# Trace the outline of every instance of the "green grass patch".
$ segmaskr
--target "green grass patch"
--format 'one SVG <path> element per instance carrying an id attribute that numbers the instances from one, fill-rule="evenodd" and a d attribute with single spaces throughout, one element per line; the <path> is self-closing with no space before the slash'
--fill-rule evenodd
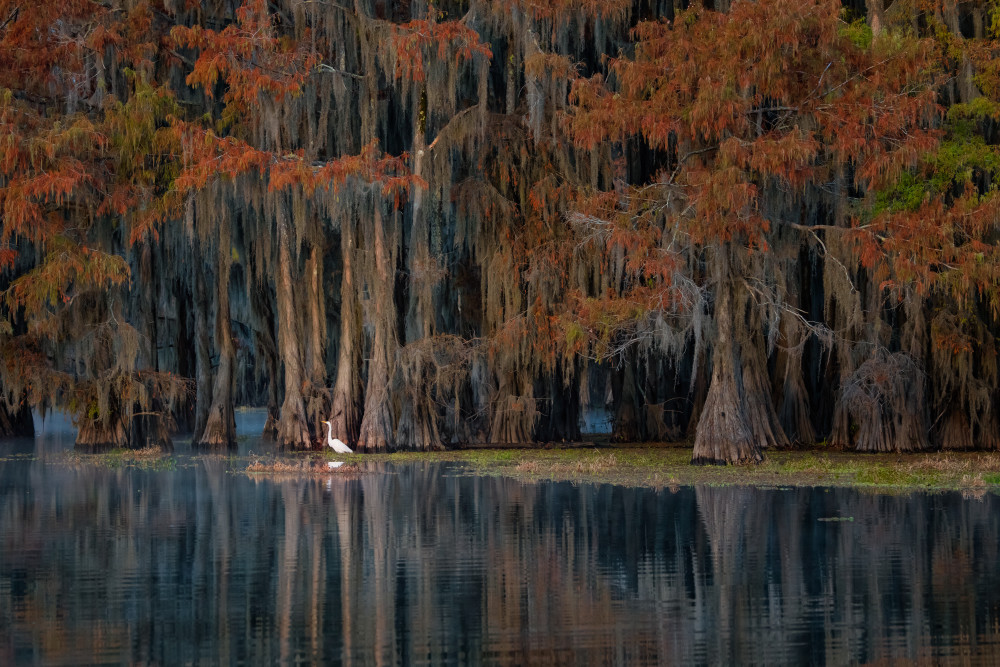
<path id="1" fill-rule="evenodd" d="M 509 477 L 526 481 L 547 480 L 605 483 L 655 488 L 702 484 L 717 485 L 746 485 L 771 487 L 826 486 L 870 488 L 892 491 L 949 489 L 1000 492 L 1000 453 L 858 454 L 817 447 L 800 450 L 767 452 L 765 462 L 755 466 L 690 466 L 691 446 L 651 446 L 575 447 L 560 449 L 479 449 L 424 453 L 413 452 L 363 457 L 368 460 L 384 460 L 400 463 L 424 461 L 451 461 L 471 474 Z"/>
<path id="2" fill-rule="evenodd" d="M 177 460 L 170 454 L 154 447 L 142 449 L 113 449 L 106 452 L 91 454 L 73 452 L 67 453 L 67 458 L 70 463 L 81 465 L 95 465 L 112 469 L 117 469 L 129 467 L 147 470 L 168 471 L 177 469 Z"/>

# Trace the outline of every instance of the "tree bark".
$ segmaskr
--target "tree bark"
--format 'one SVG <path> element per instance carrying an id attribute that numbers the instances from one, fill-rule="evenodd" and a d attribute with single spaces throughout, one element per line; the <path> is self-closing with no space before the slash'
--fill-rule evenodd
<path id="1" fill-rule="evenodd" d="M 389 246 L 379 205 L 375 204 L 374 220 L 375 287 L 373 297 L 375 312 L 375 330 L 368 372 L 368 380 L 365 398 L 364 414 L 359 432 L 358 449 L 362 451 L 386 451 L 394 448 L 394 418 L 389 400 L 390 371 L 398 345 L 397 341 L 395 304 L 393 295 L 394 285 L 394 254 Z"/>
<path id="2" fill-rule="evenodd" d="M 268 386 L 267 418 L 262 433 L 262 437 L 269 440 L 275 440 L 277 436 L 277 427 L 279 416 L 279 368 L 274 330 L 275 330 L 273 309 L 271 303 L 270 292 L 265 280 L 264 284 L 255 285 L 252 289 L 250 303 L 256 324 L 254 334 L 257 352 L 262 359 L 266 370 Z"/>
<path id="3" fill-rule="evenodd" d="M 146 330 L 144 344 L 140 361 L 142 365 L 155 371 L 159 371 L 159 353 L 158 308 L 160 301 L 157 282 L 156 249 L 150 242 L 142 243 L 142 249 L 139 256 L 140 298 L 139 310 Z M 150 397 L 149 407 L 135 406 L 141 414 L 133 416 L 131 426 L 132 446 L 157 447 L 164 451 L 174 451 L 171 435 L 176 429 L 176 423 L 170 409 L 160 397 Z"/>
<path id="4" fill-rule="evenodd" d="M 176 352 L 176 370 L 181 377 L 188 378 L 197 377 L 197 367 L 190 353 L 191 339 L 188 329 L 188 307 L 189 295 L 181 280 L 175 280 L 174 285 L 174 297 L 177 305 L 176 318 L 177 323 L 176 334 L 173 342 Z M 179 429 L 185 432 L 193 432 L 194 424 L 194 403 L 189 400 L 184 400 L 175 408 L 174 419 Z"/>
<path id="5" fill-rule="evenodd" d="M 734 332 L 744 330 L 748 332 L 737 347 L 737 352 L 742 361 L 742 374 L 743 390 L 741 394 L 753 440 L 762 448 L 788 448 L 790 443 L 782 427 L 774 406 L 765 355 L 765 345 L 760 315 L 748 293 L 743 289 L 743 304 L 740 315 L 749 307 L 748 317 L 739 317 L 735 323 Z"/>
<path id="6" fill-rule="evenodd" d="M 857 452 L 900 452 L 923 451 L 930 447 L 925 416 L 923 377 L 915 361 L 904 353 L 890 353 L 881 348 L 875 351 L 868 360 L 861 364 L 842 389 L 841 401 L 849 419 L 849 429 L 856 432 L 852 445 Z"/>
<path id="7" fill-rule="evenodd" d="M 313 433 L 322 434 L 325 430 L 321 422 L 329 416 L 330 406 L 329 395 L 323 390 L 327 385 L 325 355 L 326 327 L 325 298 L 322 273 L 323 265 L 321 248 L 315 244 L 311 246 L 305 267 L 305 302 L 299 305 L 306 310 L 305 326 L 306 334 L 305 366 L 307 370 L 307 390 L 303 398 L 309 428 Z"/>
<path id="8" fill-rule="evenodd" d="M 615 404 L 612 436 L 615 441 L 622 442 L 636 442 L 641 440 L 639 412 L 634 367 L 634 354 L 628 354 L 620 370 L 612 371 L 611 383 Z"/>
<path id="9" fill-rule="evenodd" d="M 867 0 L 869 24 L 871 28 L 873 37 L 877 38 L 881 33 L 885 24 L 885 11 L 884 0 Z"/>
<path id="10" fill-rule="evenodd" d="M 333 388 L 330 420 L 333 436 L 350 444 L 356 441 L 359 431 L 359 413 L 361 385 L 361 316 L 354 271 L 354 255 L 356 251 L 353 230 L 349 222 L 342 225 L 341 248 L 343 267 L 341 287 L 340 331 L 336 377 Z"/>
<path id="11" fill-rule="evenodd" d="M 947 409 L 946 414 L 942 417 L 934 430 L 934 439 L 939 447 L 946 450 L 974 450 L 973 431 L 967 414 L 957 406 L 953 405 Z"/>
<path id="12" fill-rule="evenodd" d="M 103 452 L 112 449 L 126 447 L 128 439 L 125 426 L 120 416 L 114 415 L 105 422 L 84 418 L 79 422 L 75 444 L 75 450 L 91 453 Z"/>
<path id="13" fill-rule="evenodd" d="M 759 443 L 755 441 L 744 408 L 742 396 L 741 364 L 737 361 L 737 352 L 733 336 L 732 287 L 724 282 L 719 285 L 715 317 L 718 329 L 718 335 L 713 352 L 711 381 L 705 403 L 698 424 L 692 458 L 692 464 L 730 464 L 759 463 L 762 459 Z"/>
<path id="14" fill-rule="evenodd" d="M 809 406 L 809 398 L 802 372 L 802 349 L 797 343 L 794 348 L 787 351 L 784 358 L 783 380 L 779 410 L 779 418 L 782 429 L 788 437 L 790 443 L 801 445 L 810 445 L 816 441 L 815 430 L 812 423 Z"/>
<path id="15" fill-rule="evenodd" d="M 229 283 L 229 261 L 222 259 L 217 273 L 215 337 L 219 352 L 219 363 L 216 370 L 212 392 L 212 399 L 204 429 L 194 443 L 199 447 L 220 450 L 235 448 L 235 421 L 233 397 L 233 387 L 235 368 L 235 347 L 232 334 L 230 314 Z M 229 252 L 228 243 L 225 248 L 220 249 L 220 255 Z"/>
<path id="16" fill-rule="evenodd" d="M 790 315 L 783 314 L 781 320 L 781 345 L 777 355 L 776 374 L 782 381 L 778 403 L 778 418 L 780 426 L 788 438 L 790 444 L 807 445 L 813 444 L 817 440 L 812 422 L 809 397 L 803 374 L 803 356 L 807 335 L 802 322 Z M 788 282 L 788 299 L 792 308 L 800 308 L 801 302 L 797 271 Z"/>
<path id="17" fill-rule="evenodd" d="M 305 377 L 297 332 L 293 290 L 293 261 L 291 251 L 291 242 L 287 219 L 279 219 L 277 224 L 278 266 L 276 285 L 278 313 L 278 352 L 284 367 L 284 384 L 285 394 L 280 413 L 277 431 L 277 442 L 280 447 L 292 449 L 307 449 L 311 447 L 312 441 L 306 418 L 302 390 Z"/>
<path id="18" fill-rule="evenodd" d="M 195 250 L 195 340 L 196 362 L 196 398 L 194 419 L 193 442 L 199 442 L 207 424 L 212 397 L 212 373 L 208 324 L 209 302 L 205 285 L 204 266 L 196 245 Z"/>
<path id="19" fill-rule="evenodd" d="M 325 312 L 323 300 L 322 259 L 319 246 L 313 245 L 310 250 L 310 254 L 306 264 L 306 271 L 307 291 L 309 302 L 309 327 L 307 357 L 310 379 L 318 386 L 324 386 L 326 377 L 325 354 L 325 348 L 324 341 L 326 337 L 325 320 Z"/>
<path id="20" fill-rule="evenodd" d="M 516 385 L 516 379 L 511 378 L 506 382 L 502 382 L 491 407 L 489 444 L 523 444 L 530 443 L 540 416 L 533 393 L 533 389 L 529 386 L 527 390 L 520 394 L 512 393 L 516 391 L 511 385 Z"/>
<path id="21" fill-rule="evenodd" d="M 741 293 L 743 283 L 732 272 L 726 248 L 720 248 L 715 269 L 717 289 L 715 315 L 717 338 L 713 353 L 711 381 L 705 403 L 698 423 L 692 460 L 693 464 L 733 464 L 756 463 L 762 461 L 761 448 L 787 445 L 787 439 L 777 422 L 762 361 L 751 357 L 754 338 L 760 335 L 758 317 L 752 310 L 749 324 L 744 314 L 749 296 Z M 741 345 L 736 336 L 747 328 L 757 327 L 758 331 L 742 336 L 747 345 Z"/>

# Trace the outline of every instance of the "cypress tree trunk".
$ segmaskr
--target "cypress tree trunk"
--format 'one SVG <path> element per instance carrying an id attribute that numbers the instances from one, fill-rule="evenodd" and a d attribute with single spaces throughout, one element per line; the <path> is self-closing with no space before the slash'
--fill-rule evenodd
<path id="1" fill-rule="evenodd" d="M 394 421 L 389 398 L 390 371 L 397 346 L 395 301 L 393 296 L 394 282 L 394 260 L 384 228 L 383 217 L 378 204 L 376 204 L 374 218 L 375 288 L 373 294 L 375 329 L 368 372 L 368 380 L 365 398 L 364 414 L 359 432 L 358 447 L 359 451 L 385 451 L 394 448 Z"/>
<path id="2" fill-rule="evenodd" d="M 174 282 L 173 290 L 177 306 L 176 319 L 177 323 L 176 334 L 173 345 L 176 351 L 176 357 L 177 373 L 182 377 L 188 378 L 195 377 L 197 373 L 196 365 L 190 354 L 191 340 L 188 329 L 188 306 L 189 294 L 180 280 Z M 179 429 L 185 432 L 193 431 L 194 424 L 194 403 L 188 400 L 183 400 L 175 410 L 175 421 Z"/>
<path id="3" fill-rule="evenodd" d="M 742 365 L 737 357 L 738 351 L 734 339 L 734 327 L 732 286 L 727 279 L 719 282 L 715 315 L 718 332 L 713 352 L 711 381 L 706 399 L 698 424 L 692 458 L 692 464 L 731 464 L 756 463 L 762 460 L 760 445 L 755 439 L 745 411 L 742 394 L 743 386 L 741 375 Z"/>
<path id="4" fill-rule="evenodd" d="M 638 405 L 639 399 L 637 395 L 634 367 L 634 354 L 629 353 L 620 370 L 613 370 L 611 382 L 615 406 L 613 425 L 613 439 L 620 442 L 636 442 L 642 439 L 640 431 L 640 426 Z"/>
<path id="5" fill-rule="evenodd" d="M 815 430 L 812 423 L 809 407 L 809 398 L 802 372 L 802 348 L 798 344 L 785 353 L 779 417 L 781 426 L 791 443 L 803 445 L 813 444 L 816 440 Z"/>
<path id="6" fill-rule="evenodd" d="M 322 254 L 319 246 L 312 244 L 305 266 L 305 303 L 300 306 L 306 309 L 304 321 L 306 330 L 305 363 L 308 389 L 304 396 L 304 405 L 308 422 L 311 432 L 319 434 L 326 430 L 320 422 L 328 417 L 330 408 L 329 396 L 324 390 L 327 385 L 325 355 L 326 328 L 325 297 L 323 290 L 322 265 Z"/>
<path id="7" fill-rule="evenodd" d="M 195 334 L 196 368 L 196 400 L 194 416 L 193 442 L 199 442 L 207 424 L 212 394 L 212 377 L 208 320 L 209 303 L 205 285 L 204 266 L 196 245 L 195 260 L 197 267 L 195 271 Z"/>
<path id="8" fill-rule="evenodd" d="M 692 464 L 736 464 L 761 462 L 761 448 L 787 446 L 787 439 L 778 422 L 771 398 L 763 350 L 763 338 L 759 315 L 745 286 L 733 270 L 727 247 L 719 251 L 715 269 L 717 290 L 715 313 L 717 332 L 710 385 L 697 427 Z"/>
<path id="9" fill-rule="evenodd" d="M 233 399 L 233 384 L 235 369 L 235 347 L 232 335 L 230 312 L 229 285 L 229 262 L 225 259 L 221 260 L 217 277 L 217 300 L 215 337 L 219 352 L 219 364 L 215 374 L 212 399 L 204 429 L 194 442 L 196 446 L 214 449 L 230 449 L 235 447 L 235 421 Z M 224 250 L 228 253 L 228 243 Z"/>
<path id="10" fill-rule="evenodd" d="M 273 440 L 277 438 L 277 426 L 279 415 L 279 367 L 274 332 L 274 317 L 270 299 L 270 291 L 265 283 L 253 286 L 250 297 L 250 305 L 257 325 L 254 332 L 255 347 L 264 364 L 267 374 L 268 390 L 267 417 L 262 433 L 263 438 Z"/>
<path id="11" fill-rule="evenodd" d="M 790 444 L 774 408 L 771 392 L 771 385 L 767 370 L 766 347 L 760 313 L 747 289 L 739 290 L 741 298 L 740 316 L 735 319 L 733 331 L 738 337 L 737 353 L 742 362 L 741 376 L 743 387 L 740 393 L 753 440 L 761 448 L 769 447 L 788 448 Z"/>
<path id="12" fill-rule="evenodd" d="M 523 444 L 530 443 L 540 415 L 538 411 L 532 386 L 517 393 L 519 383 L 513 372 L 509 372 L 506 378 L 502 379 L 491 408 L 489 439 L 490 444 Z"/>
<path id="13" fill-rule="evenodd" d="M 145 366 L 159 373 L 159 353 L 158 309 L 160 305 L 160 296 L 156 282 L 157 271 L 156 248 L 147 242 L 142 245 L 142 250 L 139 256 L 140 274 L 140 304 L 138 310 L 146 330 L 142 354 Z M 137 403 L 134 407 L 140 414 L 133 416 L 131 424 L 131 446 L 136 447 L 157 447 L 164 451 L 174 451 L 171 435 L 176 429 L 176 423 L 171 413 L 160 397 L 151 397 L 147 410 Z"/>
<path id="14" fill-rule="evenodd" d="M 114 420 L 111 424 L 105 425 L 97 422 L 87 421 L 79 426 L 75 442 L 75 450 L 94 453 L 125 447 L 127 443 L 127 437 L 124 426 L 120 420 Z"/>
<path id="15" fill-rule="evenodd" d="M 109 449 L 122 448 L 128 444 L 128 438 L 123 420 L 118 410 L 113 410 L 106 422 L 85 417 L 77 423 L 77 435 L 75 441 L 75 450 L 92 453 L 105 451 Z"/>
<path id="16" fill-rule="evenodd" d="M 356 285 L 353 255 L 355 248 L 353 230 L 350 223 L 344 223 L 342 230 L 341 246 L 343 266 L 341 288 L 340 333 L 336 377 L 333 389 L 330 420 L 333 436 L 349 443 L 355 442 L 359 431 L 359 411 L 361 384 L 361 317 Z"/>
<path id="17" fill-rule="evenodd" d="M 807 445 L 816 442 L 815 430 L 812 423 L 809 397 L 803 373 L 803 354 L 807 336 L 800 321 L 788 314 L 783 314 L 781 321 L 781 346 L 777 354 L 776 375 L 783 380 L 779 394 L 778 415 L 780 426 L 789 439 L 789 443 Z M 788 281 L 788 298 L 793 308 L 800 308 L 800 292 L 797 274 Z"/>
<path id="18" fill-rule="evenodd" d="M 302 389 L 305 377 L 297 331 L 293 290 L 293 261 L 291 253 L 291 242 L 287 219 L 281 218 L 277 222 L 278 267 L 276 286 L 278 313 L 278 352 L 284 367 L 284 384 L 285 394 L 277 427 L 277 443 L 281 448 L 308 449 L 312 442 L 305 413 Z"/>
<path id="19" fill-rule="evenodd" d="M 852 445 L 857 452 L 903 452 L 927 450 L 930 446 L 924 411 L 923 375 L 914 360 L 904 353 L 889 353 L 883 348 L 877 348 L 870 358 L 860 365 L 846 383 L 841 400 L 852 430 L 856 425 L 857 431 Z"/>
<path id="20" fill-rule="evenodd" d="M 308 334 L 307 356 L 310 379 L 318 386 L 324 386 L 326 371 L 324 360 L 325 320 L 325 310 L 323 306 L 322 264 L 320 251 L 318 246 L 312 245 L 306 265 L 307 292 L 309 301 Z"/>
<path id="21" fill-rule="evenodd" d="M 973 430 L 967 414 L 957 406 L 951 405 L 946 409 L 946 414 L 942 416 L 934 430 L 934 439 L 941 448 L 947 450 L 970 450 L 975 448 L 973 438 Z"/>

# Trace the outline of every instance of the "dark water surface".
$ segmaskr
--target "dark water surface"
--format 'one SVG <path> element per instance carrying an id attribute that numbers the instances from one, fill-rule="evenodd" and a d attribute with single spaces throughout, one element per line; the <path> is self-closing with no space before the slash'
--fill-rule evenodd
<path id="1" fill-rule="evenodd" d="M 810 489 L 685 488 L 655 491 L 586 484 L 519 482 L 466 476 L 443 464 L 386 465 L 355 478 L 248 477 L 226 458 L 189 456 L 180 444 L 174 469 L 110 468 L 70 462 L 64 452 L 72 438 L 49 432 L 32 441 L 0 442 L 0 664 L 161 663 L 543 664 L 844 663 L 894 660 L 988 664 L 1000 661 L 1000 500 L 995 494 L 971 499 L 955 493 L 888 496 L 846 490 Z"/>

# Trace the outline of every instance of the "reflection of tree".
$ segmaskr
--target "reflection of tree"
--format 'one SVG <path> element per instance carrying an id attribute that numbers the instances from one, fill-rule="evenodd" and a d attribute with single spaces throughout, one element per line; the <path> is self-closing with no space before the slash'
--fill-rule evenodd
<path id="1" fill-rule="evenodd" d="M 965 654 L 985 659 L 1000 645 L 1000 581 L 997 525 L 1000 499 L 965 500 L 956 494 L 884 496 L 818 489 L 774 490 L 702 487 L 671 492 L 559 483 L 526 484 L 504 479 L 450 476 L 437 465 L 414 465 L 344 477 L 285 478 L 233 475 L 225 458 L 201 457 L 168 472 L 0 461 L 0 662 L 343 662 L 351 664 L 579 663 L 681 663 L 929 661 Z"/>

